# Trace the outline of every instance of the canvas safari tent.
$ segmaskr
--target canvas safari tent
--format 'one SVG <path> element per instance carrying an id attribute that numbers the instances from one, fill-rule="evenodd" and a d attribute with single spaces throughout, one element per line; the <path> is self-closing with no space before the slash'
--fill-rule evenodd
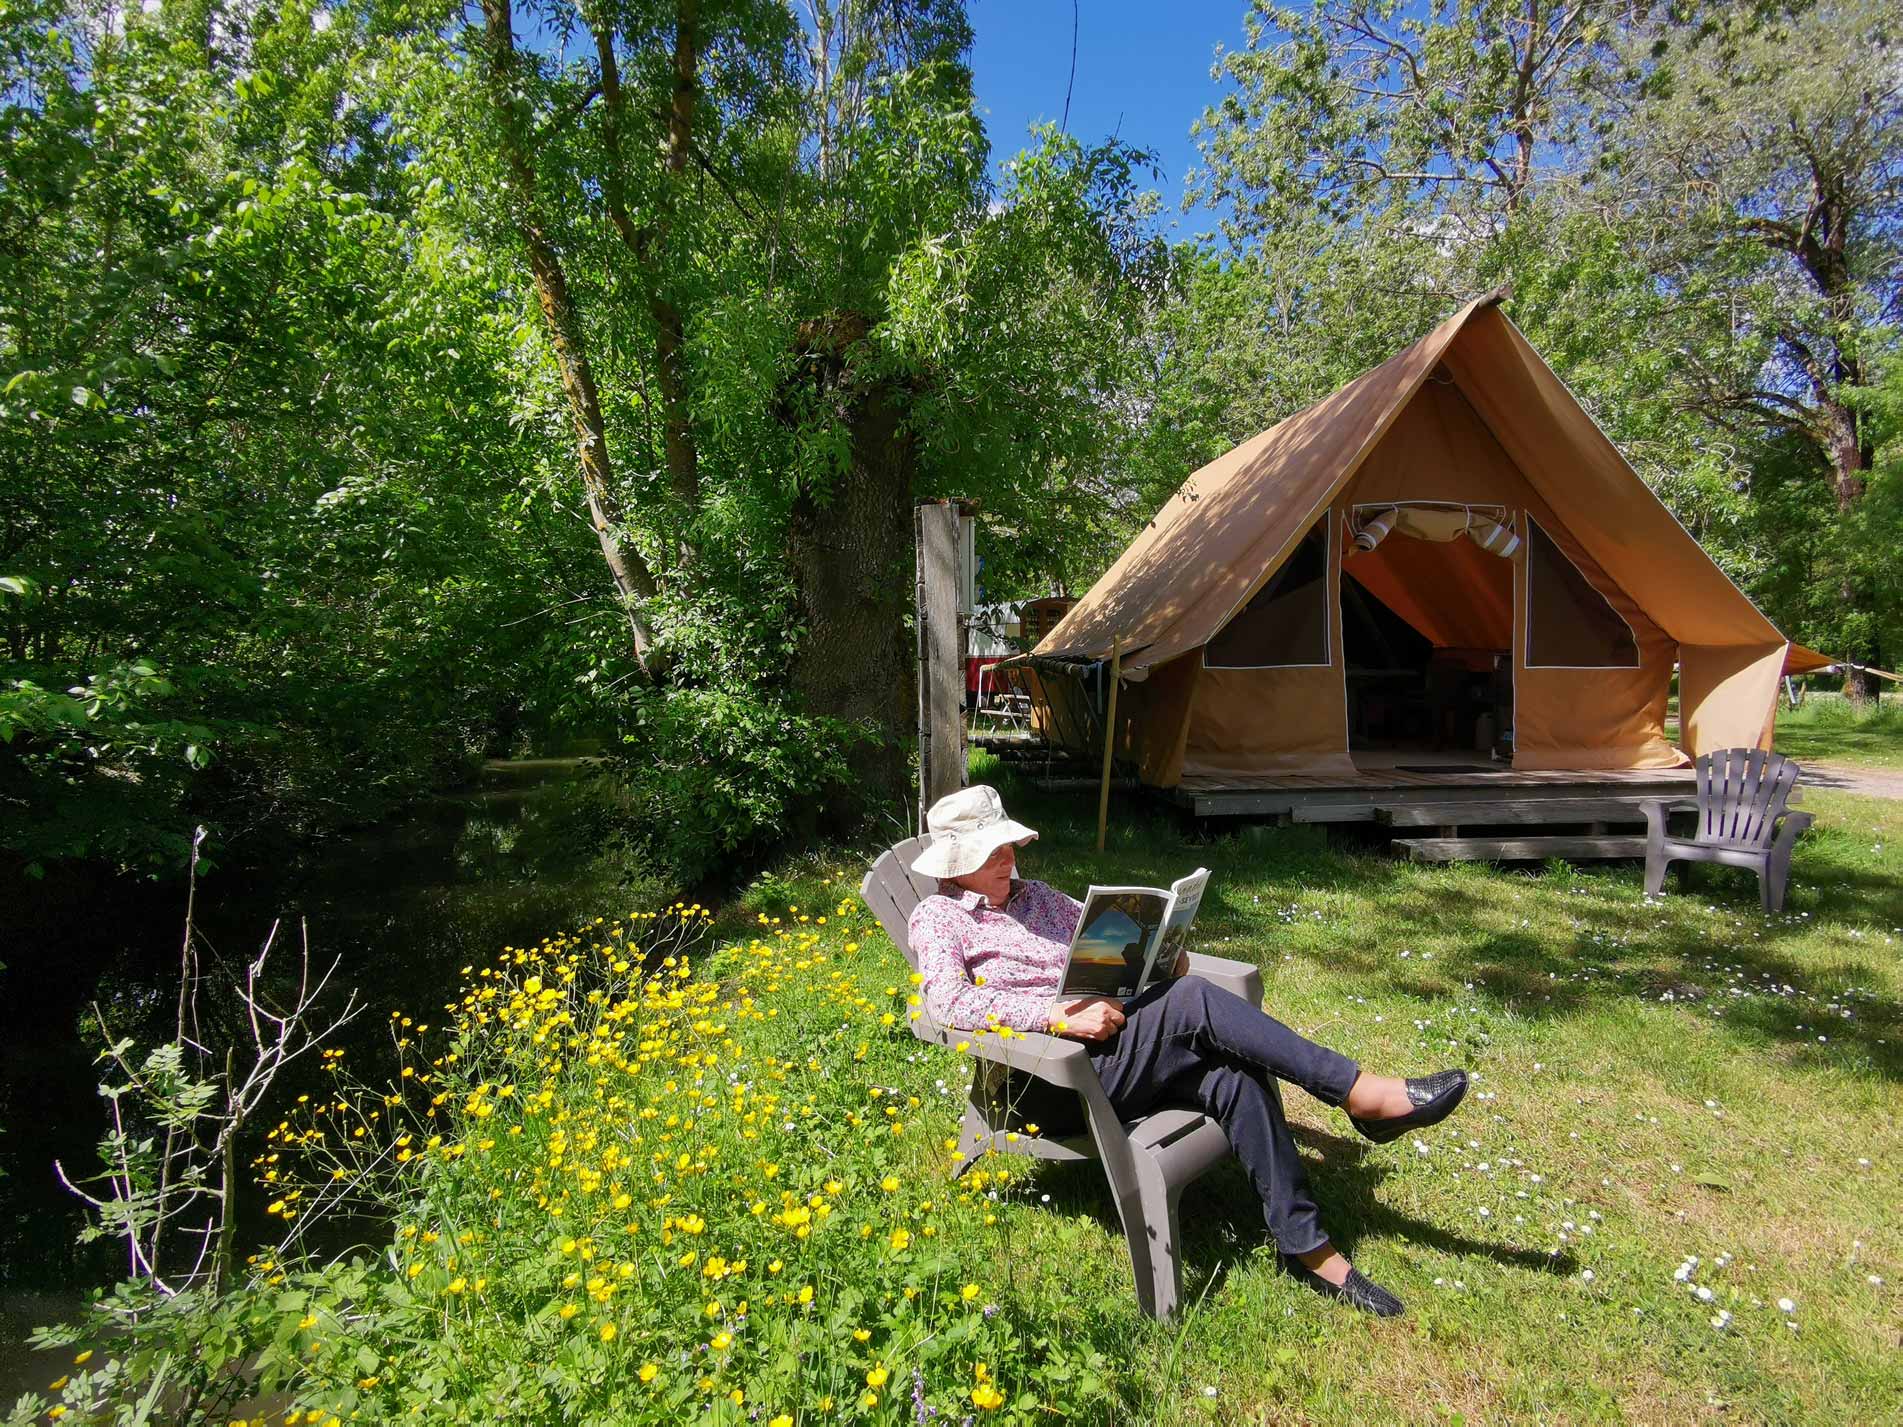
<path id="1" fill-rule="evenodd" d="M 1066 703 L 1103 702 L 1104 660 L 1120 654 L 1117 752 L 1156 788 L 1284 773 L 1351 773 L 1377 749 L 1498 747 L 1517 769 L 1642 770 L 1674 767 L 1710 748 L 1769 745 L 1780 676 L 1829 663 L 1786 640 L 1657 499 L 1506 316 L 1497 293 L 1475 301 L 1382 365 L 1192 474 L 1139 536 L 1029 657 L 1039 725 L 1056 740 L 1079 742 Z M 1680 674 L 1681 745 L 1666 740 L 1668 694 L 1675 665 Z"/>

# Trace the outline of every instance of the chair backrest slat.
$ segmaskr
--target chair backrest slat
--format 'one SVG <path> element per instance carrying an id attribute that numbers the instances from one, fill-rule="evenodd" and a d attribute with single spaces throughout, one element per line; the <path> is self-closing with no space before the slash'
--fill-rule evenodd
<path id="1" fill-rule="evenodd" d="M 937 880 L 911 872 L 910 865 L 929 844 L 929 838 L 911 838 L 889 849 L 874 862 L 862 882 L 861 893 L 887 933 L 904 954 L 909 964 L 916 970 L 916 960 L 908 939 L 909 917 L 922 898 L 937 892 Z"/>
<path id="2" fill-rule="evenodd" d="M 1697 759 L 1696 776 L 1700 816 L 1699 842 L 1760 849 L 1771 842 L 1801 774 L 1800 765 L 1778 753 L 1743 748 L 1714 751 Z"/>
<path id="3" fill-rule="evenodd" d="M 938 880 L 911 872 L 911 864 L 930 843 L 929 837 L 914 837 L 894 846 L 876 859 L 862 880 L 861 894 L 892 941 L 899 947 L 913 971 L 917 970 L 916 956 L 909 944 L 909 921 L 912 911 L 927 896 L 937 893 Z M 911 1028 L 915 1036 L 928 1042 L 936 1042 L 941 1030 L 926 1008 L 920 1007 L 912 1013 Z M 981 1070 L 975 1085 L 979 1099 L 990 1093 L 990 1082 L 986 1079 L 997 1067 Z"/>
<path id="4" fill-rule="evenodd" d="M 1751 842 L 1758 818 L 1760 801 L 1763 789 L 1764 751 L 1755 748 L 1746 751 L 1731 832 L 1732 839 L 1741 842 Z"/>

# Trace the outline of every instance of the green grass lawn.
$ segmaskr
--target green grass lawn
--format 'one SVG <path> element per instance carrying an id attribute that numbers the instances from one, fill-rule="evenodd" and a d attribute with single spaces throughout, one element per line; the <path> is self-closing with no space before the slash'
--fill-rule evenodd
<path id="1" fill-rule="evenodd" d="M 1094 799 L 1036 797 L 980 755 L 977 777 L 998 783 L 1012 812 L 1043 832 L 1024 860 L 1029 872 L 1078 893 L 1091 881 L 1165 881 L 1201 863 L 1215 872 L 1197 929 L 1200 948 L 1261 965 L 1271 1013 L 1383 1072 L 1468 1066 L 1475 1091 L 1453 1121 L 1388 1147 L 1362 1142 L 1342 1116 L 1293 1091 L 1287 1098 L 1327 1225 L 1361 1267 L 1407 1300 L 1408 1316 L 1381 1323 L 1326 1302 L 1279 1273 L 1252 1194 L 1234 1166 L 1209 1175 L 1184 1201 L 1191 1309 L 1179 1326 L 1154 1326 L 1137 1315 L 1115 1216 L 1093 1166 L 1044 1166 L 1000 1207 L 995 1241 L 972 1271 L 1007 1275 L 1017 1301 L 1039 1305 L 1039 1331 L 1100 1346 L 1114 1385 L 1083 1412 L 1089 1420 L 1213 1422 L 1897 1420 L 1899 1289 L 1903 1281 L 1903 1025 L 1899 1020 L 1903 804 L 1814 791 L 1806 805 L 1819 820 L 1798 851 L 1786 913 L 1764 917 L 1749 875 L 1710 868 L 1647 905 L 1636 866 L 1525 869 L 1401 864 L 1374 847 L 1331 847 L 1319 828 L 1269 829 L 1207 838 L 1133 802 L 1116 804 L 1108 852 L 1093 852 Z M 753 902 L 806 893 L 840 866 L 812 860 L 760 884 Z M 957 1057 L 925 1051 L 918 1075 L 956 1075 Z"/>
<path id="2" fill-rule="evenodd" d="M 1777 718 L 1776 748 L 1799 760 L 1820 759 L 1860 765 L 1891 768 L 1903 767 L 1903 707 L 1892 693 L 1878 708 L 1861 715 L 1840 698 L 1811 697 L 1797 711 L 1781 706 Z"/>

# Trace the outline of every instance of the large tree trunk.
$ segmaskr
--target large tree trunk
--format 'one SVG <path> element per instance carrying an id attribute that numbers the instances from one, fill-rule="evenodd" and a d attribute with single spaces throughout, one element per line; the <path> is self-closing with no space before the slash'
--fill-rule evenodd
<path id="1" fill-rule="evenodd" d="M 1821 402 L 1826 428 L 1826 441 L 1839 519 L 1848 522 L 1867 488 L 1868 460 L 1856 412 L 1833 398 Z M 1876 678 L 1858 666 L 1847 670 L 1843 691 L 1852 704 L 1861 707 L 1877 696 Z M 1866 606 L 1866 594 L 1847 578 L 1839 587 L 1838 598 L 1844 609 L 1853 610 Z M 1876 651 L 1866 648 L 1845 651 L 1853 658 L 1874 659 Z"/>
<path id="2" fill-rule="evenodd" d="M 793 670 L 792 684 L 808 712 L 870 726 L 872 741 L 856 743 L 846 752 L 854 783 L 826 809 L 827 831 L 840 831 L 869 813 L 893 812 L 902 820 L 910 798 L 908 751 L 914 723 L 914 657 L 906 623 L 913 588 L 912 509 L 917 450 L 904 425 L 904 393 L 885 381 L 861 386 L 847 364 L 827 391 L 842 407 L 851 432 L 846 469 L 825 493 L 801 492 L 791 514 L 787 544 L 805 631 Z"/>
<path id="3" fill-rule="evenodd" d="M 525 245 L 540 307 L 548 327 L 574 429 L 581 478 L 593 529 L 630 627 L 636 657 L 643 668 L 652 670 L 654 637 L 641 609 L 657 590 L 641 555 L 623 540 L 616 506 L 602 410 L 581 324 L 556 247 L 538 217 L 536 176 L 512 98 L 516 58 L 509 0 L 482 0 L 488 65 L 489 97 L 497 122 L 497 134 L 514 193 L 517 226 Z"/>
<path id="4" fill-rule="evenodd" d="M 1815 436 L 1829 464 L 1839 519 L 1848 522 L 1865 493 L 1872 458 L 1867 429 L 1858 412 L 1840 398 L 1843 387 L 1862 385 L 1863 371 L 1854 336 L 1857 327 L 1856 296 L 1846 252 L 1849 219 L 1841 201 L 1842 187 L 1815 166 L 1814 203 L 1789 248 L 1826 302 L 1832 319 L 1827 344 L 1793 336 L 1791 342 L 1811 383 L 1819 415 Z M 1846 673 L 1844 692 L 1853 704 L 1861 706 L 1877 695 L 1875 677 L 1855 666 Z M 1837 592 L 1844 609 L 1854 610 L 1867 605 L 1867 595 L 1846 578 Z M 1867 648 L 1845 650 L 1852 659 L 1871 659 L 1876 651 Z"/>

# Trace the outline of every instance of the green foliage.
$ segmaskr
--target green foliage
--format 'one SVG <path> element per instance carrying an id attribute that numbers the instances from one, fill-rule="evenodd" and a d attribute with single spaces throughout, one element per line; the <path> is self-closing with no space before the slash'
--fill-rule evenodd
<path id="1" fill-rule="evenodd" d="M 28 1394 L 13 1405 L 4 1420 L 8 1427 L 45 1423 L 50 1407 L 61 1408 L 63 1421 L 124 1427 L 222 1427 L 236 1420 L 239 1406 L 260 1392 L 275 1392 L 294 1380 L 299 1367 L 291 1335 L 282 1329 L 313 1300 L 337 1302 L 349 1286 L 346 1272 L 324 1274 L 316 1284 L 286 1285 L 272 1291 L 221 1293 L 208 1284 L 167 1293 L 141 1281 L 124 1281 L 94 1299 L 81 1322 L 36 1332 L 30 1342 L 41 1349 L 95 1344 L 110 1333 L 110 1349 L 83 1348 L 48 1396 Z"/>
<path id="2" fill-rule="evenodd" d="M 509 397 L 527 315 L 496 300 L 510 279 L 486 254 L 427 226 L 435 185 L 394 165 L 379 119 L 351 89 L 364 41 L 346 27 L 315 34 L 308 10 L 231 20 L 233 50 L 214 48 L 177 8 L 130 16 L 81 6 L 7 11 L 8 83 L 38 98 L 10 109 L 0 216 L 20 246 L 0 299 L 0 468 L 9 492 L 0 563 L 20 587 L 4 599 L 0 671 L 17 737 L 0 756 L 8 847 L 26 859 L 81 856 L 155 870 L 179 866 L 186 830 L 200 817 L 224 837 L 302 834 L 369 817 L 533 727 L 599 722 L 597 641 L 614 623 L 568 513 L 547 497 L 546 453 L 521 435 Z M 246 74 L 238 51 L 273 55 L 274 67 Z M 61 690 L 88 688 L 83 722 Z"/>
<path id="3" fill-rule="evenodd" d="M 1813 563 L 1814 586 L 1780 591 L 1789 633 L 1842 655 L 1869 660 L 1891 647 L 1899 611 L 1888 574 L 1870 567 L 1870 527 L 1894 529 L 1892 515 L 1862 509 L 1880 434 L 1860 395 L 1895 354 L 1895 318 L 1903 291 L 1903 100 L 1894 12 L 1873 0 L 1826 0 L 1819 4 L 1669 7 L 1649 14 L 1619 37 L 1615 62 L 1595 80 L 1592 105 L 1600 135 L 1588 178 L 1593 202 L 1613 207 L 1669 304 L 1677 326 L 1696 335 L 1663 374 L 1675 400 L 1697 412 L 1716 439 L 1758 443 L 1745 461 L 1777 486 L 1791 471 L 1790 442 L 1809 448 L 1797 463 L 1828 491 L 1835 518 L 1759 524 L 1779 566 Z"/>
<path id="4" fill-rule="evenodd" d="M 1145 355 L 1139 342 L 1147 314 L 1168 296 L 1169 251 L 1147 230 L 1154 204 L 1138 187 L 1152 160 L 1146 153 L 1114 141 L 1091 148 L 1047 125 L 1005 165 L 1005 181 L 993 205 L 959 230 L 919 243 L 895 263 L 888 291 L 891 313 L 881 334 L 894 364 L 932 378 L 912 404 L 912 434 L 922 449 L 921 494 L 974 499 L 984 515 L 987 588 L 998 598 L 1084 583 L 1116 554 L 1127 534 L 1128 458 L 1144 424 L 1125 394 L 1143 389 Z"/>
<path id="5" fill-rule="evenodd" d="M 315 1000 L 329 976 L 313 976 L 306 948 L 300 982 L 281 997 L 262 991 L 274 941 L 268 938 L 236 992 L 250 1032 L 218 1045 L 213 1015 L 201 1016 L 194 927 L 188 910 L 173 1035 L 141 1052 L 130 1038 L 110 1039 L 98 1055 L 107 1128 L 99 1143 L 97 1173 L 74 1180 L 56 1160 L 58 1177 L 89 1209 L 79 1242 L 110 1241 L 126 1255 L 128 1275 L 107 1294 L 95 1292 L 76 1322 L 34 1333 L 39 1348 L 86 1346 L 48 1390 L 58 1396 L 54 1406 L 32 1393 L 19 1400 L 5 1420 L 16 1425 L 39 1417 L 114 1424 L 175 1423 L 185 1427 L 228 1422 L 239 1403 L 294 1381 L 301 1367 L 281 1326 L 288 1309 L 303 1303 L 274 1284 L 236 1293 L 237 1138 L 284 1068 L 317 1049 L 314 1036 L 332 1034 L 351 1018 L 350 1006 L 320 1031 L 313 1021 Z M 203 829 L 193 843 L 192 876 L 195 891 Z"/>
<path id="6" fill-rule="evenodd" d="M 167 829 L 192 774 L 211 763 L 211 730 L 203 725 L 160 716 L 175 690 L 148 662 L 114 664 L 63 692 L 45 689 L 25 678 L 7 679 L 0 687 L 0 802 L 11 810 L 0 838 L 0 847 L 20 857 L 30 875 L 39 875 L 41 858 L 97 856 L 130 866 L 172 866 L 185 854 L 187 835 Z"/>
<path id="7" fill-rule="evenodd" d="M 1326 228 L 1404 212 L 1425 249 L 1481 243 L 1541 189 L 1551 173 L 1553 149 L 1574 143 L 1579 125 L 1578 80 L 1606 47 L 1623 7 L 1612 0 L 1556 5 L 1518 0 L 1435 0 L 1423 6 L 1392 0 L 1326 0 L 1304 7 L 1254 0 L 1245 16 L 1248 46 L 1219 57 L 1214 74 L 1233 86 L 1196 126 L 1204 144 L 1200 196 L 1225 209 L 1224 229 L 1232 240 L 1262 240 L 1317 219 Z"/>
<path id="8" fill-rule="evenodd" d="M 616 764 L 617 798 L 623 810 L 620 835 L 648 864 L 661 867 L 690 887 L 725 867 L 759 857 L 816 817 L 818 799 L 847 778 L 846 757 L 854 741 L 872 736 L 867 729 L 801 715 L 776 696 L 717 688 L 679 688 L 635 693 L 634 716 Z"/>

